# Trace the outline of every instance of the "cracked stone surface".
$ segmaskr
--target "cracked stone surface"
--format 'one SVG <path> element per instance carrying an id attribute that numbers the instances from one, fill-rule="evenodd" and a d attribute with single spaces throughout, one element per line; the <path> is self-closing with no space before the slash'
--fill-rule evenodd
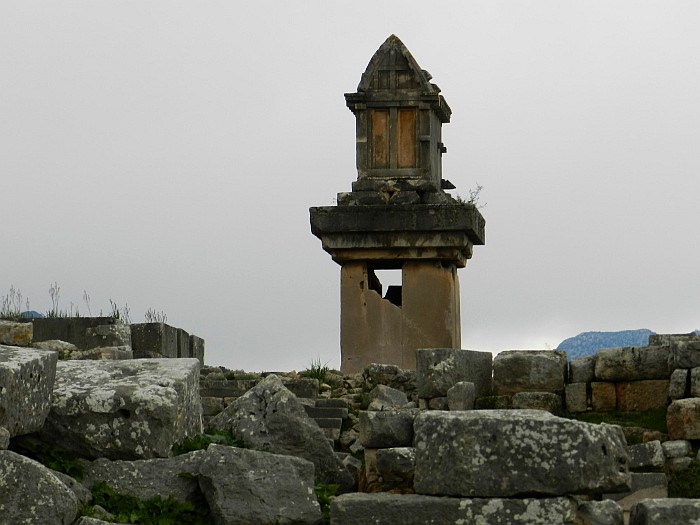
<path id="1" fill-rule="evenodd" d="M 36 349 L 0 345 L 0 427 L 4 427 L 9 431 L 10 437 L 31 433 L 41 429 L 50 410 L 58 357 L 55 352 Z"/>
<path id="2" fill-rule="evenodd" d="M 630 482 L 629 462 L 625 438 L 620 427 L 608 425 L 595 425 L 556 417 L 546 412 L 534 410 L 486 410 L 459 412 L 426 412 L 416 417 L 414 446 L 416 451 L 415 491 L 420 494 L 469 497 L 507 497 L 532 495 L 547 496 L 561 496 L 571 494 L 592 494 L 628 490 Z"/>
<path id="3" fill-rule="evenodd" d="M 86 458 L 130 459 L 145 459 L 169 456 L 172 445 L 187 436 L 202 433 L 201 404 L 199 394 L 199 361 L 195 359 L 143 359 L 122 361 L 66 361 L 58 363 L 51 410 L 40 435 L 43 441 L 55 444 Z"/>
<path id="4" fill-rule="evenodd" d="M 229 431 L 244 443 L 246 448 L 299 457 L 315 464 L 317 477 L 326 483 L 336 483 L 341 485 L 341 490 L 349 490 L 355 483 L 320 428 L 308 415 L 295 395 L 284 386 L 280 378 L 273 374 L 268 376 L 226 408 L 223 412 L 211 419 L 207 425 L 209 431 L 223 430 Z"/>

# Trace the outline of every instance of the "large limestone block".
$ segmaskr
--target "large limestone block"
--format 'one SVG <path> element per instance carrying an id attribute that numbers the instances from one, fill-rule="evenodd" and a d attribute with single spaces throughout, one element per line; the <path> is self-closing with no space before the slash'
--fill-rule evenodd
<path id="1" fill-rule="evenodd" d="M 10 451 L 0 451 L 0 523 L 10 525 L 71 525 L 78 515 L 78 502 L 74 492 L 64 484 L 47 468 L 35 461 Z"/>
<path id="2" fill-rule="evenodd" d="M 667 499 L 660 498 L 656 499 L 648 499 L 640 501 L 631 507 L 629 525 L 666 525 L 693 524 L 700 523 L 700 500 L 696 499 L 691 499 L 669 498 Z"/>
<path id="3" fill-rule="evenodd" d="M 566 409 L 571 413 L 585 412 L 588 408 L 588 396 L 586 383 L 571 383 L 566 385 L 565 393 Z"/>
<path id="4" fill-rule="evenodd" d="M 85 330 L 85 348 L 88 349 L 102 347 L 116 347 L 127 346 L 131 349 L 131 325 L 123 323 L 117 323 L 115 324 L 99 325 L 94 327 L 90 327 Z"/>
<path id="5" fill-rule="evenodd" d="M 686 397 L 690 397 L 689 385 L 690 371 L 687 369 L 677 369 L 672 372 L 670 379 L 668 395 L 669 399 L 680 399 Z"/>
<path id="6" fill-rule="evenodd" d="M 89 462 L 83 462 L 83 478 L 81 482 L 84 487 L 91 489 L 96 482 L 105 481 L 117 494 L 135 497 L 144 500 L 159 496 L 166 500 L 170 495 L 179 502 L 193 501 L 200 495 L 197 477 L 199 469 L 206 451 L 201 450 L 171 458 L 158 458 L 146 460 L 126 461 L 112 461 L 102 458 Z"/>
<path id="7" fill-rule="evenodd" d="M 672 355 L 672 363 L 674 368 L 692 368 L 700 366 L 700 335 L 694 332 L 687 334 L 654 334 L 650 335 L 649 340 L 650 345 L 666 346 L 670 347 Z"/>
<path id="8" fill-rule="evenodd" d="M 594 411 L 611 411 L 616 409 L 617 405 L 617 394 L 615 384 L 610 382 L 593 382 L 590 384 L 591 390 L 591 404 Z"/>
<path id="9" fill-rule="evenodd" d="M 565 386 L 565 380 L 567 376 L 567 360 L 566 353 L 562 351 L 533 350 L 531 351 L 504 351 L 494 357 L 493 364 L 493 376 L 494 388 L 499 395 L 511 395 L 521 392 L 544 392 L 563 393 Z"/>
<path id="10" fill-rule="evenodd" d="M 345 491 L 353 487 L 354 481 L 336 454 L 322 430 L 308 415 L 296 396 L 285 387 L 280 378 L 273 374 L 268 376 L 231 404 L 222 412 L 210 420 L 206 426 L 209 431 L 223 430 L 229 431 L 244 443 L 246 448 L 299 457 L 315 464 L 317 477 L 325 483 L 338 483 Z"/>
<path id="11" fill-rule="evenodd" d="M 54 443 L 85 457 L 92 458 L 105 457 L 109 459 L 146 459 L 169 456 L 172 445 L 187 436 L 201 433 L 201 403 L 199 393 L 199 361 L 195 359 L 142 359 L 121 361 L 65 361 L 58 363 L 52 408 L 41 435 L 44 440 Z"/>
<path id="12" fill-rule="evenodd" d="M 594 379 L 595 359 L 595 355 L 589 355 L 572 360 L 569 364 L 569 377 L 571 383 L 591 383 Z"/>
<path id="13" fill-rule="evenodd" d="M 447 498 L 412 494 L 406 495 L 383 493 L 375 494 L 353 493 L 343 495 L 334 499 L 331 504 L 331 525 L 394 525 L 398 523 L 402 525 L 445 524 L 514 525 L 570 525 L 576 523 L 574 506 L 568 498 L 480 499 Z"/>
<path id="14" fill-rule="evenodd" d="M 669 380 L 641 380 L 643 381 L 622 382 L 616 383 L 617 408 L 623 412 L 638 412 L 665 407 L 668 401 L 669 384 Z"/>
<path id="15" fill-rule="evenodd" d="M 55 352 L 41 350 L 0 345 L 0 427 L 5 427 L 9 432 L 11 437 L 34 432 L 42 428 L 51 407 L 52 392 L 56 373 L 57 356 Z"/>
<path id="16" fill-rule="evenodd" d="M 469 382 L 474 383 L 477 396 L 491 389 L 492 363 L 492 353 L 486 352 L 445 348 L 432 348 L 416 350 L 417 393 L 420 398 L 446 397 L 449 389 L 459 382 Z"/>
<path id="17" fill-rule="evenodd" d="M 32 323 L 22 323 L 0 320 L 0 345 L 16 346 L 25 347 L 31 346 L 32 342 L 33 327 Z"/>
<path id="18" fill-rule="evenodd" d="M 654 470 L 662 470 L 665 465 L 665 457 L 662 445 L 659 440 L 655 440 L 644 443 L 628 446 L 629 460 L 630 458 L 629 466 L 631 470 L 639 471 Z"/>
<path id="19" fill-rule="evenodd" d="M 199 482 L 217 525 L 242 524 L 254 525 L 281 524 L 315 524 L 321 520 L 320 507 L 314 493 L 314 466 L 311 462 L 295 457 L 217 445 L 210 445 L 200 467 Z"/>
<path id="20" fill-rule="evenodd" d="M 404 410 L 369 411 L 361 411 L 359 415 L 359 440 L 365 448 L 370 448 L 410 447 L 413 443 L 414 429 L 413 431 L 414 420 L 419 411 L 406 409 Z"/>
<path id="21" fill-rule="evenodd" d="M 689 440 L 700 439 L 700 398 L 686 398 L 686 399 L 673 400 L 667 411 L 666 417 L 669 437 L 673 440 L 684 439 Z"/>
<path id="22" fill-rule="evenodd" d="M 635 381 L 653 379 L 669 379 L 672 369 L 669 363 L 670 352 L 668 347 L 654 346 L 647 347 L 629 347 L 602 349 L 596 353 L 595 378 L 600 381 Z"/>
<path id="23" fill-rule="evenodd" d="M 630 481 L 626 442 L 621 429 L 615 426 L 590 424 L 556 417 L 546 412 L 530 410 L 493 410 L 488 411 L 442 412 L 426 412 L 416 417 L 414 444 L 416 451 L 415 492 L 421 494 L 471 497 L 509 497 L 532 494 L 557 496 L 571 494 L 594 494 L 627 489 Z"/>

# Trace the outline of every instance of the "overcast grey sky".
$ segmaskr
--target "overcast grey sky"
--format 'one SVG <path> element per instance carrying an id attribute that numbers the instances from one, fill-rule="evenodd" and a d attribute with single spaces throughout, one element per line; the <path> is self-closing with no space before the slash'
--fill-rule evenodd
<path id="1" fill-rule="evenodd" d="M 697 1 L 461 2 L 363 1 L 343 3 L 326 0 L 233 2 L 127 1 L 30 1 L 0 2 L 0 217 L 0 296 L 18 287 L 37 311 L 50 308 L 49 284 L 59 282 L 64 309 L 72 302 L 84 311 L 83 290 L 91 295 L 92 310 L 109 310 L 109 299 L 128 306 L 136 323 L 150 306 L 167 314 L 169 323 L 206 338 L 207 363 L 255 371 L 303 369 L 315 359 L 339 366 L 339 270 L 309 231 L 308 207 L 333 204 L 336 192 L 347 191 L 355 178 L 354 119 L 342 96 L 354 91 L 372 54 L 392 32 L 399 36 L 423 68 L 430 71 L 453 111 L 452 122 L 444 126 L 444 174 L 462 196 L 481 183 L 487 239 L 461 274 L 463 348 L 494 351 L 553 347 L 581 331 L 644 328 L 666 333 L 700 329 L 700 218 L 700 5 Z"/>

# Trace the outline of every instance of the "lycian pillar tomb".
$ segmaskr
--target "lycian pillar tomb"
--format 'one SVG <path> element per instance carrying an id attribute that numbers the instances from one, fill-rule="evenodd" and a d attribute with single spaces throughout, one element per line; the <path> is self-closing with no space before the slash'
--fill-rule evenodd
<path id="1" fill-rule="evenodd" d="M 346 373 L 357 372 L 371 362 L 397 365 L 402 368 L 415 368 L 415 351 L 419 348 L 461 348 L 460 299 L 457 269 L 464 267 L 471 256 L 473 245 L 484 245 L 485 221 L 474 204 L 455 200 L 443 190 L 455 187 L 442 177 L 441 155 L 447 151 L 441 139 L 441 125 L 450 121 L 451 110 L 427 71 L 423 71 L 400 40 L 392 34 L 377 50 L 361 78 L 357 92 L 345 94 L 347 105 L 356 117 L 356 160 L 358 175 L 351 192 L 338 194 L 336 206 L 310 208 L 311 232 L 321 239 L 323 247 L 341 267 L 341 370 Z M 402 284 L 384 289 L 375 272 L 387 269 L 400 270 Z"/>

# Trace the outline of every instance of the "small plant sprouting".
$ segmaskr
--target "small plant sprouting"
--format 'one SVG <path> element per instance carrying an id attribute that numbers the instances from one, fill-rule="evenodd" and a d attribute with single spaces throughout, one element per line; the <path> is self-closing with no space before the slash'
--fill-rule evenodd
<path id="1" fill-rule="evenodd" d="M 103 481 L 94 485 L 92 489 L 93 499 L 92 506 L 88 505 L 81 508 L 80 512 L 81 516 L 96 516 L 98 506 L 115 516 L 113 520 L 120 523 L 138 523 L 144 525 L 172 525 L 180 523 L 186 523 L 196 525 L 203 525 L 211 523 L 210 510 L 205 500 L 197 501 L 178 502 L 172 495 L 165 499 L 159 496 L 155 496 L 145 500 L 141 500 L 135 497 L 118 493 Z"/>
<path id="2" fill-rule="evenodd" d="M 23 296 L 20 290 L 15 288 L 11 285 L 8 294 L 2 297 L 0 304 L 0 318 L 9 318 L 18 317 L 21 315 L 21 311 L 23 304 Z M 29 301 L 27 298 L 26 303 L 26 309 L 29 310 Z"/>
<path id="3" fill-rule="evenodd" d="M 121 321 L 126 324 L 131 324 L 130 313 L 130 309 L 127 303 L 120 309 L 115 301 L 109 300 L 110 303 L 111 311 L 109 315 L 111 317 L 116 321 Z"/>
<path id="4" fill-rule="evenodd" d="M 474 205 L 477 209 L 481 209 L 485 207 L 487 203 L 480 204 L 481 193 L 484 187 L 477 182 L 475 188 L 470 188 L 468 191 L 468 196 L 466 199 L 457 194 L 454 199 L 460 204 L 469 204 Z"/>
<path id="5" fill-rule="evenodd" d="M 236 447 L 243 448 L 243 442 L 234 436 L 230 432 L 222 431 L 217 432 L 200 434 L 195 436 L 187 437 L 180 442 L 173 445 L 172 449 L 173 457 L 198 450 L 206 450 L 211 443 Z"/>
<path id="6" fill-rule="evenodd" d="M 317 379 L 321 385 L 327 381 L 330 369 L 326 364 L 322 364 L 320 357 L 313 360 L 309 368 L 299 373 L 300 376 L 315 379 Z"/>
<path id="7" fill-rule="evenodd" d="M 322 511 L 324 523 L 330 523 L 330 505 L 332 500 L 335 496 L 340 486 L 336 484 L 326 484 L 318 482 L 315 485 L 315 493 Z"/>
<path id="8" fill-rule="evenodd" d="M 51 309 L 47 313 L 47 317 L 60 317 L 62 316 L 59 310 L 60 292 L 60 287 L 56 281 L 49 287 L 49 294 L 51 299 L 52 305 Z"/>
<path id="9" fill-rule="evenodd" d="M 162 311 L 158 312 L 153 308 L 148 308 L 145 314 L 145 319 L 147 323 L 167 323 L 167 315 Z"/>

